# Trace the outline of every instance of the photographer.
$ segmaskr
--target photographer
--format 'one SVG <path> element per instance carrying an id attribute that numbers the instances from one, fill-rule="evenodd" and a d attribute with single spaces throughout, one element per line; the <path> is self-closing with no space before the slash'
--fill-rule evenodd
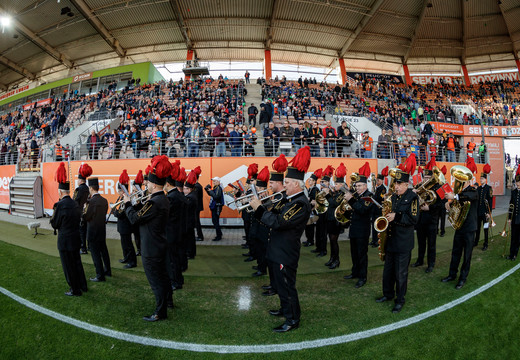
<path id="1" fill-rule="evenodd" d="M 222 189 L 220 186 L 220 178 L 215 176 L 212 180 L 213 184 L 213 188 L 209 185 L 205 186 L 205 190 L 211 198 L 209 206 L 212 214 L 212 222 L 214 227 L 216 231 L 216 236 L 212 241 L 220 241 L 222 238 L 222 232 L 220 226 L 219 219 L 223 204 L 223 194 Z"/>

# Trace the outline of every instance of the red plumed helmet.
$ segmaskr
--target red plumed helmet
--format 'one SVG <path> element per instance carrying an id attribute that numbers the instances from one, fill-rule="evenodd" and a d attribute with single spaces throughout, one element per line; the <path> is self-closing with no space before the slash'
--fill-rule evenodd
<path id="1" fill-rule="evenodd" d="M 177 177 L 176 181 L 183 183 L 186 182 L 187 178 L 187 175 L 184 167 L 180 167 L 179 171 L 179 175 Z"/>
<path id="2" fill-rule="evenodd" d="M 389 167 L 387 166 L 381 170 L 381 175 L 385 177 L 388 176 L 389 172 Z"/>
<path id="3" fill-rule="evenodd" d="M 248 173 L 248 178 L 251 179 L 258 174 L 258 164 L 256 163 L 252 163 L 254 164 L 250 164 L 247 171 Z"/>
<path id="4" fill-rule="evenodd" d="M 291 161 L 292 166 L 301 172 L 307 172 L 308 169 L 311 161 L 310 149 L 309 145 L 299 149 L 298 151 Z"/>
<path id="5" fill-rule="evenodd" d="M 473 157 L 468 156 L 465 164 L 468 169 L 473 173 L 476 174 L 478 170 L 475 161 Z"/>
<path id="6" fill-rule="evenodd" d="M 197 179 L 200 175 L 202 171 L 200 166 L 198 166 L 193 169 L 193 170 L 195 173 L 197 177 Z M 179 163 L 180 165 L 180 162 Z"/>
<path id="7" fill-rule="evenodd" d="M 417 166 L 416 156 L 413 152 L 406 160 L 405 165 L 405 170 L 403 170 L 409 174 L 409 175 L 413 175 L 415 171 Z"/>
<path id="8" fill-rule="evenodd" d="M 144 181 L 143 172 L 144 171 L 140 170 L 139 171 L 134 180 L 134 184 L 138 185 L 142 185 Z"/>
<path id="9" fill-rule="evenodd" d="M 488 174 L 492 173 L 491 172 L 491 168 L 490 165 L 486 163 L 483 168 L 483 173 Z"/>
<path id="10" fill-rule="evenodd" d="M 447 171 L 447 169 L 445 165 L 441 168 L 441 172 L 444 174 L 442 175 L 446 175 Z"/>
<path id="11" fill-rule="evenodd" d="M 122 185 L 128 185 L 130 179 L 126 169 L 124 169 L 119 178 L 119 183 Z"/>
<path id="12" fill-rule="evenodd" d="M 365 163 L 359 170 L 358 174 L 361 175 L 362 175 L 368 178 L 370 177 L 370 173 L 371 171 L 370 167 L 369 162 L 365 162 Z"/>
<path id="13" fill-rule="evenodd" d="M 145 174 L 148 175 L 149 175 L 152 170 L 152 166 L 150 165 L 148 165 L 145 170 Z"/>
<path id="14" fill-rule="evenodd" d="M 334 172 L 334 168 L 330 165 L 329 165 L 324 169 L 326 170 L 323 170 L 322 176 L 326 176 L 330 177 L 332 176 Z"/>
<path id="15" fill-rule="evenodd" d="M 66 171 L 65 164 L 64 162 L 61 162 L 58 167 L 55 176 L 55 180 L 59 183 L 63 183 L 67 182 L 67 175 Z"/>
<path id="16" fill-rule="evenodd" d="M 188 174 L 186 182 L 191 185 L 194 185 L 197 181 L 197 176 L 195 172 L 196 171 L 190 171 L 190 173 Z"/>
<path id="17" fill-rule="evenodd" d="M 86 179 L 88 177 L 92 175 L 93 171 L 91 167 L 86 163 L 85 163 L 80 166 L 79 171 L 78 171 L 81 176 Z"/>
<path id="18" fill-rule="evenodd" d="M 436 165 L 435 157 L 433 155 L 432 157 L 428 163 L 426 164 L 425 169 L 428 170 L 433 170 L 433 167 L 437 166 Z"/>
<path id="19" fill-rule="evenodd" d="M 317 179 L 321 178 L 323 175 L 323 171 L 320 167 L 320 169 L 317 169 L 313 174 Z"/>
<path id="20" fill-rule="evenodd" d="M 173 180 L 175 180 L 178 178 L 180 171 L 180 162 L 181 161 L 177 160 L 176 161 L 172 163 L 172 166 L 170 175 Z"/>
<path id="21" fill-rule="evenodd" d="M 257 181 L 268 182 L 270 177 L 270 174 L 267 166 L 266 166 L 258 173 L 257 177 Z"/>
<path id="22" fill-rule="evenodd" d="M 280 155 L 272 164 L 272 166 L 273 170 L 279 173 L 285 173 L 285 170 L 286 172 L 288 166 L 288 162 L 284 154 L 280 154 Z"/>
<path id="23" fill-rule="evenodd" d="M 171 172 L 171 164 L 169 161 L 168 157 L 165 155 L 161 155 L 159 156 L 155 156 L 152 160 L 152 171 L 158 178 L 163 179 L 169 176 Z"/>
<path id="24" fill-rule="evenodd" d="M 343 165 L 345 164 L 341 163 L 340 164 L 336 170 L 335 175 L 338 178 L 343 178 L 345 177 L 347 173 L 347 168 Z"/>

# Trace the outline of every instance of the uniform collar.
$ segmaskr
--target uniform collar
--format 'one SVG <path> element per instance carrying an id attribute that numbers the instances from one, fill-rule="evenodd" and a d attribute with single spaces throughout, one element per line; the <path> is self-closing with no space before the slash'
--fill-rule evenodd
<path id="1" fill-rule="evenodd" d="M 300 195 L 300 194 L 304 194 L 304 192 L 302 191 L 299 192 L 290 196 L 287 196 L 287 200 L 291 200 L 291 199 Z"/>

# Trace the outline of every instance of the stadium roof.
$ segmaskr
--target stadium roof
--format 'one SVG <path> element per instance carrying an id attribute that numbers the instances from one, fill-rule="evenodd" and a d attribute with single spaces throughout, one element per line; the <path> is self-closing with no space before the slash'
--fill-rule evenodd
<path id="1" fill-rule="evenodd" d="M 0 91 L 20 82 L 34 79 L 49 82 L 73 75 L 123 64 L 143 62 L 166 63 L 186 60 L 186 49 L 193 49 L 200 60 L 264 60 L 264 49 L 270 49 L 272 62 L 291 63 L 329 67 L 336 67 L 338 57 L 345 57 L 348 68 L 400 72 L 402 63 L 408 63 L 411 72 L 460 72 L 460 65 L 465 63 L 470 71 L 514 67 L 520 44 L 520 0 L 211 0 L 3 0 L 0 4 L 0 15 L 11 15 L 12 21 L 0 34 Z"/>

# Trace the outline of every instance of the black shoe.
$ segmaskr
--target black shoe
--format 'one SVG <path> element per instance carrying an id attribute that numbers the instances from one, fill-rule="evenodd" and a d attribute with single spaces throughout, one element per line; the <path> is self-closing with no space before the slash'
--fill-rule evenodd
<path id="1" fill-rule="evenodd" d="M 456 286 L 455 287 L 457 290 L 462 288 L 464 286 L 465 282 L 464 280 L 459 280 Z"/>
<path id="2" fill-rule="evenodd" d="M 119 259 L 119 262 L 124 264 L 125 263 L 129 262 L 128 261 L 127 259 Z"/>
<path id="3" fill-rule="evenodd" d="M 80 252 L 80 254 L 84 255 L 82 254 L 88 254 L 88 251 L 85 249 L 81 249 Z"/>
<path id="4" fill-rule="evenodd" d="M 266 272 L 258 271 L 257 271 L 251 275 L 254 277 L 258 277 L 261 276 L 266 275 Z"/>
<path id="5" fill-rule="evenodd" d="M 90 278 L 90 281 L 95 282 L 104 282 L 107 280 L 103 279 L 100 279 L 96 277 L 92 278 Z"/>
<path id="6" fill-rule="evenodd" d="M 512 261 L 516 260 L 516 256 L 512 256 L 510 255 L 505 258 Z"/>
<path id="7" fill-rule="evenodd" d="M 320 253 L 315 256 L 317 257 L 321 257 L 326 256 L 327 253 L 325 252 L 320 252 Z"/>
<path id="8" fill-rule="evenodd" d="M 220 241 L 223 239 L 220 237 L 215 237 L 215 238 L 211 240 L 213 241 Z"/>
<path id="9" fill-rule="evenodd" d="M 271 290 L 264 291 L 262 294 L 262 296 L 273 296 L 277 294 L 277 292 L 271 289 Z"/>
<path id="10" fill-rule="evenodd" d="M 65 292 L 66 297 L 67 296 L 81 296 L 82 294 L 81 292 L 77 293 L 72 292 L 72 290 L 71 290 L 67 292 Z"/>
<path id="11" fill-rule="evenodd" d="M 439 236 L 442 237 L 446 236 L 445 235 L 445 232 L 441 232 Z"/>
<path id="12" fill-rule="evenodd" d="M 312 252 L 310 253 L 318 253 L 320 252 L 316 249 L 314 249 L 310 251 Z"/>
<path id="13" fill-rule="evenodd" d="M 425 269 L 425 273 L 431 273 L 433 271 L 433 267 L 432 266 L 428 266 L 426 270 Z"/>
<path id="14" fill-rule="evenodd" d="M 328 267 L 329 266 L 335 261 L 331 258 L 330 257 L 329 261 L 324 264 L 324 265 Z"/>
<path id="15" fill-rule="evenodd" d="M 250 256 L 243 261 L 245 262 L 250 262 L 255 260 L 256 259 L 251 256 Z"/>
<path id="16" fill-rule="evenodd" d="M 272 286 L 270 285 L 263 285 L 261 288 L 264 290 L 272 290 Z"/>
<path id="17" fill-rule="evenodd" d="M 269 314 L 273 316 L 279 317 L 283 316 L 283 313 L 281 309 L 276 309 L 278 310 L 269 310 Z"/>
<path id="18" fill-rule="evenodd" d="M 346 280 L 352 279 L 354 278 L 353 274 L 348 274 L 350 275 L 345 275 L 343 278 Z"/>
<path id="19" fill-rule="evenodd" d="M 105 276 L 112 277 L 111 271 L 106 271 L 105 274 Z"/>
<path id="20" fill-rule="evenodd" d="M 440 281 L 445 282 L 449 282 L 455 280 L 455 277 L 449 276 L 448 276 L 444 278 Z"/>
<path id="21" fill-rule="evenodd" d="M 181 285 L 172 285 L 172 291 L 174 291 L 182 289 L 184 287 Z"/>
<path id="22" fill-rule="evenodd" d="M 419 261 L 415 262 L 416 263 L 412 264 L 412 267 L 418 267 L 423 265 L 423 262 L 417 262 Z"/>
<path id="23" fill-rule="evenodd" d="M 249 252 L 241 255 L 245 257 L 250 257 L 251 255 L 251 253 Z"/>
<path id="24" fill-rule="evenodd" d="M 304 245 L 304 247 L 309 247 L 314 245 L 314 243 L 312 242 L 305 242 Z"/>
<path id="25" fill-rule="evenodd" d="M 258 266 L 254 265 L 252 267 L 253 270 L 258 270 Z"/>
<path id="26" fill-rule="evenodd" d="M 136 256 L 141 256 L 141 252 L 142 251 L 138 250 L 137 249 Z"/>
<path id="27" fill-rule="evenodd" d="M 127 264 L 122 268 L 127 269 L 134 268 L 138 265 L 134 264 L 131 264 L 129 263 Z"/>
<path id="28" fill-rule="evenodd" d="M 359 279 L 357 283 L 355 284 L 355 288 L 359 288 L 365 285 L 366 283 L 366 279 Z"/>
<path id="29" fill-rule="evenodd" d="M 274 332 L 279 333 L 287 332 L 298 328 L 299 326 L 299 322 L 295 322 L 295 323 L 291 325 L 292 324 L 285 323 L 280 326 L 273 329 Z"/>
<path id="30" fill-rule="evenodd" d="M 198 238 L 197 236 L 196 241 L 201 242 L 199 241 L 204 241 L 204 239 L 199 237 Z"/>
<path id="31" fill-rule="evenodd" d="M 143 317 L 143 320 L 150 322 L 154 322 L 166 319 L 164 318 L 162 318 L 155 314 L 152 315 Z"/>
<path id="32" fill-rule="evenodd" d="M 403 306 L 403 304 L 395 304 L 392 310 L 392 313 L 398 313 L 402 310 Z"/>
<path id="33" fill-rule="evenodd" d="M 486 244 L 482 247 L 482 251 L 486 251 L 488 249 L 488 245 Z"/>
<path id="34" fill-rule="evenodd" d="M 339 260 L 335 260 L 329 267 L 329 269 L 334 269 L 339 267 L 340 266 L 340 262 Z"/>
<path id="35" fill-rule="evenodd" d="M 378 303 L 381 303 L 392 300 L 392 299 L 385 297 L 387 296 L 384 296 L 380 297 L 375 300 L 377 304 Z"/>

